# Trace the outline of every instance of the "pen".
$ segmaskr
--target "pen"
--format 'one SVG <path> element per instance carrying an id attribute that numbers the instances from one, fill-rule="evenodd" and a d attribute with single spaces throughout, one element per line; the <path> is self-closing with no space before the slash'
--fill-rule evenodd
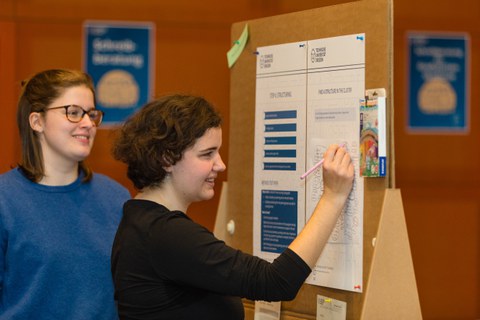
<path id="1" fill-rule="evenodd" d="M 321 160 L 307 171 L 303 174 L 301 175 L 300 179 L 304 179 L 311 173 L 319 167 L 321 166 L 324 161 L 323 157 Z"/>
<path id="2" fill-rule="evenodd" d="M 300 177 L 300 179 L 304 179 L 310 174 L 323 164 L 324 160 L 323 157 L 321 160 L 308 170 L 303 174 Z M 339 145 L 339 147 L 343 147 L 346 145 L 343 143 Z"/>

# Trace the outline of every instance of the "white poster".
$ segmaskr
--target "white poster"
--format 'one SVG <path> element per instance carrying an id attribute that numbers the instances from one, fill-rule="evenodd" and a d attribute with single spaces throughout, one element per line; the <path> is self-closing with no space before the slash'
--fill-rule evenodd
<path id="1" fill-rule="evenodd" d="M 359 130 L 359 104 L 365 93 L 365 34 L 358 34 L 296 43 L 292 43 L 258 48 L 257 66 L 254 186 L 254 254 L 271 261 L 283 251 L 303 228 L 323 191 L 322 170 L 317 170 L 304 180 L 299 180 L 302 173 L 319 161 L 330 143 L 344 144 L 353 158 L 356 168 L 354 188 L 331 236 L 307 283 L 358 292 L 362 292 L 363 218 L 363 181 L 358 174 Z"/>
<path id="2" fill-rule="evenodd" d="M 305 171 L 306 97 L 306 62 L 305 57 L 307 50 L 305 43 L 291 43 L 282 45 L 259 48 L 257 62 L 255 144 L 254 183 L 254 206 L 255 210 L 254 227 L 254 253 L 270 261 L 277 257 L 294 239 L 305 222 L 305 185 L 298 177 Z"/>

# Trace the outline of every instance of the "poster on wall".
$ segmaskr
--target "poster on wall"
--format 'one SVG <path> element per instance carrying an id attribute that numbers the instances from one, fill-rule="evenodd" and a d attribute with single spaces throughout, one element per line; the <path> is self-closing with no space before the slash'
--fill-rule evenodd
<path id="1" fill-rule="evenodd" d="M 307 176 L 307 169 L 318 164 L 329 145 L 334 143 L 344 145 L 354 158 L 356 176 L 354 186 L 346 205 L 322 253 L 306 283 L 362 293 L 363 251 L 363 178 L 359 176 L 358 163 L 360 122 L 359 115 L 359 104 L 365 93 L 365 33 L 281 44 L 257 48 L 255 127 L 253 253 L 271 262 L 285 250 L 305 226 L 324 191 L 322 169 L 313 171 Z"/>
<path id="2" fill-rule="evenodd" d="M 450 133 L 468 133 L 469 123 L 469 35 L 465 33 L 432 33 L 408 32 L 408 61 L 407 65 L 408 71 L 408 108 L 407 123 L 409 133 L 427 133 L 431 134 Z"/>
<path id="3" fill-rule="evenodd" d="M 92 76 L 96 92 L 96 107 L 105 112 L 103 125 L 112 125 L 119 124 L 150 100 L 152 95 L 154 78 L 154 24 L 146 22 L 134 23 L 124 22 L 86 21 L 83 26 L 83 70 Z"/>

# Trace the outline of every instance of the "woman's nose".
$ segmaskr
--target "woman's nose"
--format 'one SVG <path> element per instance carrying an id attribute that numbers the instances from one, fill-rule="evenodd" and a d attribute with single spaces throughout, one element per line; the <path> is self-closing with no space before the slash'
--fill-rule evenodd
<path id="1" fill-rule="evenodd" d="M 222 159 L 220 155 L 219 154 L 217 161 L 216 161 L 214 169 L 219 172 L 221 172 L 225 171 L 226 167 L 226 166 Z"/>

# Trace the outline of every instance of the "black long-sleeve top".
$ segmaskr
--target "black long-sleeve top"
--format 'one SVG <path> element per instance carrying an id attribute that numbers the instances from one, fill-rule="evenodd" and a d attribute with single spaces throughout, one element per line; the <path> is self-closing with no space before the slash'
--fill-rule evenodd
<path id="1" fill-rule="evenodd" d="M 292 251 L 287 249 L 271 263 L 227 246 L 223 241 L 217 239 L 210 231 L 193 221 L 181 211 L 170 211 L 157 203 L 145 200 L 130 200 L 124 204 L 124 214 L 115 238 L 112 254 L 112 271 L 115 287 L 115 294 L 121 319 L 244 319 L 244 313 L 241 297 L 256 300 L 276 301 L 293 299 L 311 271 L 308 265 Z"/>

